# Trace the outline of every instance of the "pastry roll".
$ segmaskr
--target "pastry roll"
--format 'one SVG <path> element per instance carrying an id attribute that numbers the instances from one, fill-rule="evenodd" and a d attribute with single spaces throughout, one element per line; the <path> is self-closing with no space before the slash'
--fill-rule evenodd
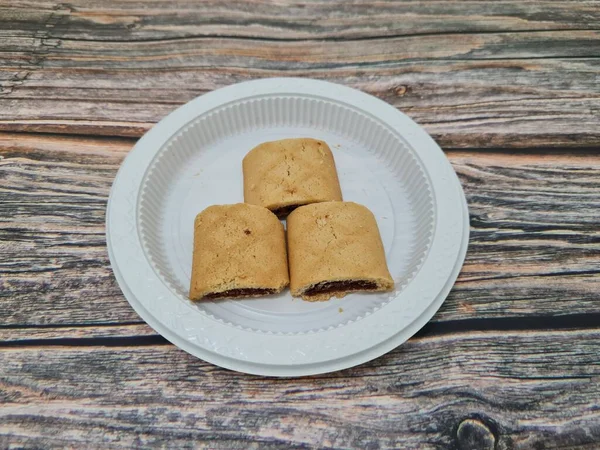
<path id="1" fill-rule="evenodd" d="M 308 138 L 299 138 L 267 142 L 259 145 L 250 151 L 243 160 L 244 192 L 244 202 L 262 206 L 271 210 L 279 217 L 284 217 L 298 206 L 312 203 L 330 201 L 342 201 L 342 196 L 334 160 L 331 150 L 325 142 Z"/>
<path id="2" fill-rule="evenodd" d="M 288 249 L 290 273 L 290 288 L 293 296 L 299 296 L 308 301 L 318 301 L 329 300 L 332 296 L 343 297 L 350 292 L 363 291 L 375 292 L 391 290 L 395 285 L 387 267 L 384 250 L 375 217 L 366 207 L 352 202 L 325 202 L 299 207 L 287 217 Z"/>
<path id="3" fill-rule="evenodd" d="M 196 216 L 194 226 L 194 240 L 192 270 L 189 297 L 193 301 L 225 298 L 254 297 L 277 293 L 283 290 L 289 283 L 285 237 L 283 225 L 271 211 L 259 206 L 244 204 L 210 206 Z"/>

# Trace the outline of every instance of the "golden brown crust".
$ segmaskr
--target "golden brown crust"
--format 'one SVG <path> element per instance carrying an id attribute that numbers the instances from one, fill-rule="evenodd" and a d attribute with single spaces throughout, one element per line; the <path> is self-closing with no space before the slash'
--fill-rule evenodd
<path id="1" fill-rule="evenodd" d="M 284 289 L 289 283 L 285 237 L 283 226 L 273 213 L 262 207 L 240 203 L 232 205 L 218 205 L 209 207 L 197 215 L 194 224 L 194 244 L 192 270 L 189 299 L 196 301 L 220 292 L 229 291 L 236 293 L 236 297 L 256 296 L 258 291 L 246 291 L 247 295 L 243 294 L 244 290 L 272 290 L 274 294 Z"/>
<path id="2" fill-rule="evenodd" d="M 244 189 L 244 201 L 248 203 L 263 206 L 273 211 L 280 212 L 279 216 L 285 216 L 289 212 L 286 208 L 292 209 L 296 206 L 325 201 L 342 201 L 342 196 L 332 151 L 325 142 L 308 138 L 298 139 L 287 139 L 263 143 L 251 150 L 245 157 L 243 161 Z"/>
<path id="3" fill-rule="evenodd" d="M 291 281 L 290 286 L 292 295 L 311 301 L 327 300 L 333 296 L 342 297 L 353 290 L 385 291 L 393 289 L 394 282 L 388 270 L 383 246 L 375 218 L 366 207 L 352 202 L 325 202 L 299 207 L 288 216 L 287 223 L 289 264 Z M 336 291 L 311 294 L 315 287 L 324 282 L 357 282 L 374 283 L 374 287 L 367 289 L 340 289 Z"/>

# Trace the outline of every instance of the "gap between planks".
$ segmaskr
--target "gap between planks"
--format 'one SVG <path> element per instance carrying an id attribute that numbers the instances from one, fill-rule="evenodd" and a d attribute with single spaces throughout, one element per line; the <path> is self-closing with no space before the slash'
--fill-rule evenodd
<path id="1" fill-rule="evenodd" d="M 142 322 L 132 322 L 128 324 L 84 324 L 80 328 L 85 328 L 84 333 L 93 334 L 94 328 L 113 327 L 116 334 L 124 332 L 129 328 L 139 329 L 140 335 L 73 337 L 60 337 L 61 333 L 67 332 L 72 335 L 80 332 L 78 325 L 71 325 L 68 330 L 60 326 L 23 326 L 11 325 L 10 328 L 0 326 L 0 348 L 47 347 L 53 346 L 68 347 L 128 347 L 170 345 L 169 341 L 157 334 Z M 411 339 L 435 339 L 449 337 L 485 335 L 495 334 L 499 332 L 503 335 L 527 332 L 541 332 L 552 333 L 570 331 L 591 331 L 600 330 L 600 313 L 555 316 L 538 316 L 507 318 L 500 318 L 453 320 L 437 322 L 430 322 L 414 335 Z M 24 332 L 28 335 L 38 333 L 41 329 L 56 336 L 49 338 L 25 338 L 21 339 L 17 336 L 12 340 L 10 330 Z"/>

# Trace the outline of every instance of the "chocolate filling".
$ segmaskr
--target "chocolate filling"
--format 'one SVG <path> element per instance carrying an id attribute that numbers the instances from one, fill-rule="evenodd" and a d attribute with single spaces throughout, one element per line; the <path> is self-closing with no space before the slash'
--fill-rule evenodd
<path id="1" fill-rule="evenodd" d="M 327 293 L 337 292 L 360 291 L 376 290 L 377 286 L 375 282 L 363 280 L 347 280 L 343 281 L 335 281 L 318 283 L 312 286 L 304 292 L 305 295 L 310 296 Z"/>
<path id="2" fill-rule="evenodd" d="M 280 218 L 283 218 L 290 214 L 290 213 L 298 207 L 303 205 L 297 204 L 291 204 L 293 205 L 289 205 L 277 208 L 275 210 L 271 211 Z"/>
<path id="3" fill-rule="evenodd" d="M 207 299 L 219 299 L 228 297 L 232 298 L 241 297 L 253 296 L 268 295 L 273 294 L 278 291 L 274 289 L 260 288 L 240 288 L 238 289 L 233 289 L 227 290 L 220 292 L 214 292 L 207 294 L 202 298 Z"/>

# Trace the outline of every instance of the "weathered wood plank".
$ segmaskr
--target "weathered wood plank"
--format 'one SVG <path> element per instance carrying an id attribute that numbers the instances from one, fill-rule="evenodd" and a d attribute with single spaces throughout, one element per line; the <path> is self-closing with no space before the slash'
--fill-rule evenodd
<path id="1" fill-rule="evenodd" d="M 133 71 L 80 69 L 74 70 L 48 69 L 30 71 L 16 68 L 7 74 L 15 80 L 5 82 L 5 94 L 0 96 L 0 130 L 139 136 L 176 107 L 210 90 L 248 79 L 272 76 L 311 76 L 356 87 L 377 96 L 399 108 L 424 126 L 445 147 L 462 147 L 593 146 L 600 142 L 597 120 L 600 98 L 600 60 L 570 60 L 527 60 L 406 63 L 369 67 L 285 71 L 250 68 L 225 69 L 208 67 L 198 68 Z"/>
<path id="2" fill-rule="evenodd" d="M 322 78 L 356 87 L 378 96 L 411 115 L 445 147 L 477 148 L 543 146 L 595 146 L 600 140 L 596 119 L 600 108 L 600 40 L 597 2 L 494 3 L 484 2 L 382 2 L 358 4 L 320 2 L 292 3 L 284 2 L 220 5 L 216 2 L 177 4 L 157 2 L 144 9 L 141 2 L 123 6 L 86 2 L 63 4 L 18 2 L 2 12 L 7 24 L 0 51 L 0 130 L 138 136 L 174 108 L 207 91 L 239 81 L 268 76 L 296 76 Z"/>
<path id="3" fill-rule="evenodd" d="M 294 379 L 269 379 L 238 374 L 209 365 L 169 345 L 121 347 L 117 349 L 105 344 L 73 347 L 42 345 L 0 348 L 0 446 L 81 447 L 92 441 L 111 448 L 167 445 L 179 448 L 203 447 L 214 448 L 381 448 L 434 449 L 467 448 L 487 449 L 576 448 L 595 449 L 600 443 L 600 366 L 597 359 L 600 337 L 598 330 L 563 331 L 557 332 L 479 332 L 415 337 L 395 351 L 366 365 L 328 375 Z M 467 447 L 469 437 L 474 438 L 474 446 Z"/>
<path id="4" fill-rule="evenodd" d="M 600 312 L 600 306 L 597 301 L 600 290 L 600 179 L 598 175 L 600 151 L 595 150 L 587 154 L 575 154 L 539 151 L 520 155 L 508 152 L 490 152 L 480 155 L 468 152 L 452 152 L 448 155 L 463 184 L 470 209 L 471 237 L 468 256 L 456 289 L 452 292 L 444 310 L 454 319 L 470 312 L 478 316 L 482 310 L 493 311 L 493 316 L 562 315 L 583 312 Z"/>
<path id="5" fill-rule="evenodd" d="M 448 155 L 463 183 L 471 214 L 471 240 L 466 262 L 457 284 L 433 322 L 437 323 L 475 319 L 533 317 L 600 313 L 598 294 L 600 290 L 600 234 L 598 228 L 600 217 L 600 151 L 585 152 L 473 152 L 451 151 Z M 0 322 L 7 325 L 80 324 L 134 322 L 141 321 L 124 299 L 112 275 L 105 247 L 104 226 L 106 202 L 111 184 L 120 163 L 133 144 L 133 140 L 14 134 L 0 134 L 0 264 L 0 296 L 3 306 L 0 310 Z"/>
<path id="6" fill-rule="evenodd" d="M 16 313 L 27 324 L 62 323 L 77 323 L 104 310 L 105 318 L 102 322 L 109 323 L 116 320 L 139 321 L 137 315 L 124 305 L 122 295 L 113 277 L 107 255 L 104 224 L 107 195 L 119 164 L 131 146 L 131 141 L 114 139 L 38 138 L 22 135 L 4 136 L 0 137 L 0 226 L 2 230 L 0 240 L 0 295 L 4 312 L 16 307 L 9 315 Z M 58 321 L 34 312 L 48 307 L 61 317 Z M 29 306 L 24 309 L 18 306 L 19 299 L 29 298 Z M 8 319 L 4 324 L 16 323 Z"/>
<path id="7" fill-rule="evenodd" d="M 419 34 L 518 31 L 599 29 L 600 14 L 595 1 L 560 2 L 554 1 L 516 2 L 456 1 L 369 1 L 349 3 L 343 0 L 321 1 L 231 1 L 226 4 L 215 0 L 199 2 L 139 1 L 131 2 L 76 0 L 67 3 L 23 1 L 12 2 L 3 9 L 0 18 L 0 29 L 8 36 L 32 36 L 39 32 L 38 24 L 52 22 L 48 35 L 53 37 L 111 41 L 172 39 L 194 36 L 226 36 L 286 40 L 313 39 L 359 39 Z"/>
<path id="8" fill-rule="evenodd" d="M 447 35 L 435 35 L 396 37 L 381 40 L 363 41 L 362 46 L 355 41 L 272 42 L 249 39 L 242 40 L 227 38 L 189 38 L 173 41 L 169 40 L 144 42 L 102 42 L 73 39 L 54 39 L 44 41 L 48 52 L 44 57 L 43 65 L 47 67 L 74 68 L 95 68 L 99 66 L 116 69 L 152 69 L 168 67 L 254 67 L 283 70 L 298 69 L 332 69 L 338 67 L 391 64 L 404 61 L 439 60 L 479 60 L 553 58 L 598 58 L 600 46 L 600 31 L 585 30 L 581 31 L 554 31 L 490 34 L 467 34 L 454 37 Z"/>

